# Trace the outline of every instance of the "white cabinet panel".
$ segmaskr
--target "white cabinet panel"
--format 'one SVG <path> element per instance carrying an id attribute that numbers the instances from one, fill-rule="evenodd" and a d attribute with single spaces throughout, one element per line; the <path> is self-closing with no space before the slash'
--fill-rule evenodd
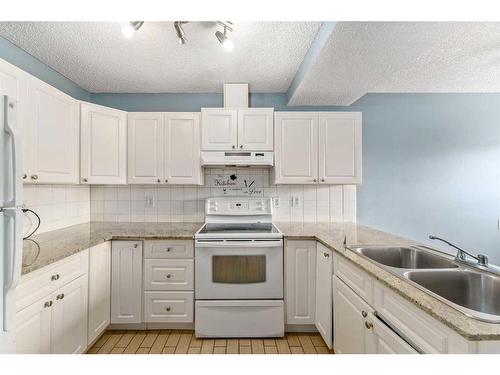
<path id="1" fill-rule="evenodd" d="M 208 151 L 215 150 L 222 151 L 236 149 L 238 143 L 237 134 L 237 110 L 226 109 L 222 108 L 201 108 L 202 118 L 202 150 Z"/>
<path id="2" fill-rule="evenodd" d="M 317 183 L 318 173 L 318 114 L 315 112 L 275 112 L 275 157 L 274 182 L 280 184 L 296 184 Z"/>
<path id="3" fill-rule="evenodd" d="M 151 258 L 155 259 L 162 258 L 193 258 L 194 254 L 194 240 L 145 240 L 144 243 L 144 258 Z"/>
<path id="4" fill-rule="evenodd" d="M 366 319 L 373 311 L 369 305 L 358 296 L 346 285 L 338 278 L 334 276 L 333 287 L 333 292 L 334 310 L 333 314 L 334 320 L 334 348 L 336 353 L 343 354 L 363 354 L 368 352 L 371 331 L 365 325 Z"/>
<path id="5" fill-rule="evenodd" d="M 332 318 L 332 292 L 331 283 L 333 275 L 332 263 L 332 251 L 326 248 L 323 244 L 317 243 L 316 266 L 316 284 L 315 307 L 315 324 L 323 339 L 329 348 L 332 349 L 332 327 L 333 323 Z"/>
<path id="6" fill-rule="evenodd" d="M 92 343 L 107 327 L 110 323 L 111 293 L 111 242 L 107 241 L 99 245 L 93 247 L 89 249 L 89 289 L 88 324 L 88 344 Z"/>
<path id="7" fill-rule="evenodd" d="M 193 259 L 144 259 L 144 290 L 167 290 L 172 291 L 181 290 L 185 291 L 194 289 L 194 263 Z"/>
<path id="8" fill-rule="evenodd" d="M 154 292 L 148 291 L 144 293 L 144 318 L 145 322 L 184 323 L 192 323 L 194 319 L 194 292 Z"/>
<path id="9" fill-rule="evenodd" d="M 142 316 L 142 241 L 112 241 L 112 278 L 111 301 L 111 323 L 140 323 Z"/>
<path id="10" fill-rule="evenodd" d="M 61 354 L 71 354 L 82 353 L 86 350 L 87 344 L 87 320 L 88 298 L 88 277 L 85 275 L 64 286 L 53 294 L 52 299 L 54 301 L 52 314 L 51 333 L 51 352 Z"/>
<path id="11" fill-rule="evenodd" d="M 319 183 L 344 184 L 352 184 L 361 183 L 361 157 L 362 143 L 361 112 L 319 112 Z"/>
<path id="12" fill-rule="evenodd" d="M 418 354 L 418 352 L 375 316 L 372 313 L 369 322 L 373 324 L 372 329 L 372 335 L 369 341 L 369 347 L 367 352 L 370 354 Z"/>
<path id="13" fill-rule="evenodd" d="M 163 176 L 163 131 L 164 119 L 162 113 L 130 113 L 128 117 L 128 183 L 133 184 L 156 184 L 162 182 Z"/>
<path id="14" fill-rule="evenodd" d="M 165 182 L 171 184 L 203 184 L 203 179 L 202 168 L 200 162 L 200 117 L 199 113 L 178 113 L 173 112 L 164 114 L 164 123 L 163 142 L 164 158 L 163 165 Z"/>
<path id="15" fill-rule="evenodd" d="M 91 184 L 126 184 L 126 159 L 127 137 L 127 120 L 125 112 L 118 110 L 86 103 L 81 103 L 81 182 Z"/>
<path id="16" fill-rule="evenodd" d="M 51 326 L 52 301 L 49 296 L 34 303 L 20 311 L 16 315 L 16 352 L 20 354 L 50 354 Z"/>
<path id="17" fill-rule="evenodd" d="M 373 290 L 374 282 L 373 278 L 350 261 L 340 256 L 335 256 L 335 275 L 343 281 L 369 304 L 373 304 Z"/>
<path id="18" fill-rule="evenodd" d="M 238 147 L 240 150 L 273 151 L 273 115 L 274 111 L 273 108 L 254 108 L 250 109 L 238 109 Z"/>
<path id="19" fill-rule="evenodd" d="M 285 247 L 285 286 L 286 324 L 315 324 L 315 318 L 316 273 L 316 241 L 287 240 Z"/>
<path id="20" fill-rule="evenodd" d="M 28 87 L 27 130 L 33 134 L 33 141 L 31 145 L 33 155 L 32 160 L 31 173 L 27 181 L 42 183 L 57 183 L 76 184 L 79 180 L 79 106 L 76 100 L 47 84 L 33 77 L 30 77 Z"/>

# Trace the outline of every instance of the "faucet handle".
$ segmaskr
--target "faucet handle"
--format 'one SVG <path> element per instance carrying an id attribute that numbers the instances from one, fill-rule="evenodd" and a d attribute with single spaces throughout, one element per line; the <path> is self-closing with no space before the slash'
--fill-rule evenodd
<path id="1" fill-rule="evenodd" d="M 479 265 L 484 266 L 488 266 L 488 257 L 486 255 L 482 254 L 478 254 L 477 258 L 478 262 Z"/>

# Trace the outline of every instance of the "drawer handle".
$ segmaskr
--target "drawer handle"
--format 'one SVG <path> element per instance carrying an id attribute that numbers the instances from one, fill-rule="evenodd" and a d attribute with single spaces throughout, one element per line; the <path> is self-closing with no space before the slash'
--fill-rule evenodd
<path id="1" fill-rule="evenodd" d="M 169 312 L 171 311 L 171 307 L 166 307 L 166 311 Z"/>
<path id="2" fill-rule="evenodd" d="M 326 252 L 323 253 L 323 254 L 325 258 L 329 258 L 330 255 Z"/>
<path id="3" fill-rule="evenodd" d="M 58 274 L 53 275 L 51 277 L 51 281 L 55 281 L 59 279 L 60 277 L 60 275 Z"/>
<path id="4" fill-rule="evenodd" d="M 169 252 L 173 249 L 170 248 L 167 248 L 166 251 Z"/>
<path id="5" fill-rule="evenodd" d="M 362 314 L 363 317 L 367 317 L 367 312 L 363 310 L 361 314 Z"/>
<path id="6" fill-rule="evenodd" d="M 62 294 L 57 295 L 56 300 L 60 300 L 64 299 L 65 296 L 64 293 L 60 293 Z"/>
<path id="7" fill-rule="evenodd" d="M 48 308 L 52 306 L 53 302 L 52 301 L 48 301 L 44 303 L 44 308 Z"/>
<path id="8" fill-rule="evenodd" d="M 137 248 L 138 246 L 138 244 L 134 244 L 134 248 Z"/>
<path id="9" fill-rule="evenodd" d="M 371 322 L 365 321 L 365 326 L 367 329 L 371 329 L 373 326 L 373 324 Z"/>
<path id="10" fill-rule="evenodd" d="M 169 279 L 173 276 L 171 274 L 167 274 L 166 277 L 168 279 Z"/>

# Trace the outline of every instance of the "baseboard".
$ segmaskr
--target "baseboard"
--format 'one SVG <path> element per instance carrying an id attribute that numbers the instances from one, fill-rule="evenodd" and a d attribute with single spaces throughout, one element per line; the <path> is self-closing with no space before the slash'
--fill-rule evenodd
<path id="1" fill-rule="evenodd" d="M 194 330 L 194 323 L 120 323 L 116 324 L 111 324 L 107 329 L 116 330 L 157 330 L 165 329 L 188 330 Z"/>
<path id="2" fill-rule="evenodd" d="M 314 333 L 318 332 L 317 328 L 313 325 L 305 324 L 288 324 L 286 325 L 285 326 L 285 332 L 296 333 Z"/>

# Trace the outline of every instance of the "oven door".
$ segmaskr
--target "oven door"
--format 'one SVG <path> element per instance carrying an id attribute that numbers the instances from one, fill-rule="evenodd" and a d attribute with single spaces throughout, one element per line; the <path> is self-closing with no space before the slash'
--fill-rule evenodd
<path id="1" fill-rule="evenodd" d="M 196 240 L 195 250 L 196 300 L 219 299 L 283 299 L 283 243 L 282 239 L 268 240 L 200 240 Z"/>

